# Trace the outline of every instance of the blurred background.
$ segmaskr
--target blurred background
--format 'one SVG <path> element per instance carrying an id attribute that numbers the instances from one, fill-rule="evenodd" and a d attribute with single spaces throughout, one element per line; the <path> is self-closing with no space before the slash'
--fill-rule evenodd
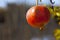
<path id="1" fill-rule="evenodd" d="M 33 28 L 29 25 L 28 24 L 25 17 L 27 10 L 31 7 L 35 5 L 35 0 L 0 0 L 0 40 L 55 40 L 55 36 L 54 38 L 53 33 L 54 29 L 58 28 L 60 26 L 58 26 L 53 18 L 51 18 L 49 23 L 48 24 L 47 26 L 46 24 L 46 30 L 42 31 L 41 31 L 38 29 Z M 39 2 L 38 0 L 39 5 L 41 4 L 44 5 L 42 4 L 51 5 L 50 0 L 42 0 L 42 2 Z M 55 2 L 54 6 L 59 6 L 60 4 L 60 0 L 54 0 L 52 1 L 56 1 Z"/>

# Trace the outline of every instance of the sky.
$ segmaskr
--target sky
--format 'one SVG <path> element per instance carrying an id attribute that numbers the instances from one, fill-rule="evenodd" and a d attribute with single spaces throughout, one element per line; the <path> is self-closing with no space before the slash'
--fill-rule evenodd
<path id="1" fill-rule="evenodd" d="M 0 0 L 0 7 L 6 7 L 6 4 L 9 3 L 14 3 L 12 2 L 16 3 L 20 3 L 18 4 L 25 3 L 30 5 L 34 5 L 35 4 L 35 0 Z M 39 4 L 42 3 L 47 4 L 51 4 L 50 1 L 51 0 L 45 0 L 47 1 L 43 0 L 41 1 L 43 2 L 39 2 L 39 0 L 38 0 Z M 60 5 L 60 0 L 52 0 L 56 2 L 55 3 L 54 5 Z"/>

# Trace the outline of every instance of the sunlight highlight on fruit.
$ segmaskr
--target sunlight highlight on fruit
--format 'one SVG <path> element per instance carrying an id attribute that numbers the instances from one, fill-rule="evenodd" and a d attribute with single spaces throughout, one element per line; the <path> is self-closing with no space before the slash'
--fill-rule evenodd
<path id="1" fill-rule="evenodd" d="M 57 12 L 56 15 L 59 16 L 60 16 L 60 13 Z"/>

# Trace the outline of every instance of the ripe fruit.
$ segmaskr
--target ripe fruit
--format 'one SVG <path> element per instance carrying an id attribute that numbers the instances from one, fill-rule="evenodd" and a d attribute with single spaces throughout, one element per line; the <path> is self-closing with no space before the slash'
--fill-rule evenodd
<path id="1" fill-rule="evenodd" d="M 47 8 L 44 6 L 34 6 L 28 10 L 26 16 L 26 17 L 28 24 L 29 24 L 33 27 L 36 28 L 43 28 L 43 26 L 49 22 L 50 17 L 50 13 L 48 9 L 49 8 Z"/>

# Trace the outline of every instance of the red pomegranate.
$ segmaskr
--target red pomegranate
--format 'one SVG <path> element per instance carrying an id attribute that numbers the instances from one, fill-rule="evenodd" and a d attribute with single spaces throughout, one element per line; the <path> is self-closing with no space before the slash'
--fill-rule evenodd
<path id="1" fill-rule="evenodd" d="M 49 22 L 50 18 L 50 13 L 47 7 L 45 6 L 34 6 L 28 10 L 26 14 L 26 19 L 29 25 L 30 25 L 35 28 L 41 28 L 46 24 Z"/>

